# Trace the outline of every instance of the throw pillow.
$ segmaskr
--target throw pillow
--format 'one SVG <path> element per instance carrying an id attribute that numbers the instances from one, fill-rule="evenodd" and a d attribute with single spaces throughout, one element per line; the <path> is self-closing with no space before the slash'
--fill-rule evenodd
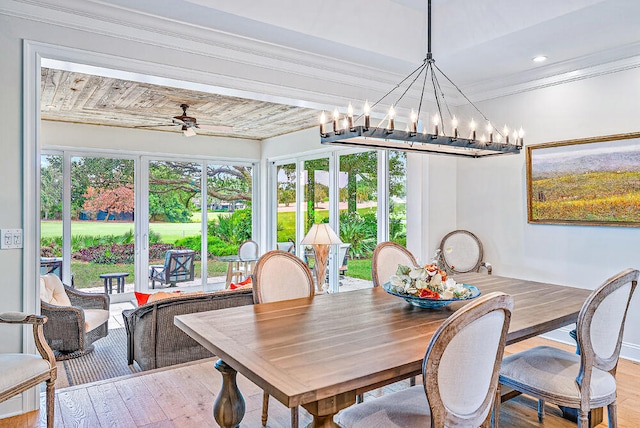
<path id="1" fill-rule="evenodd" d="M 161 300 L 170 298 L 177 297 L 180 295 L 180 290 L 173 292 L 161 292 L 153 293 L 146 302 L 149 303 Z"/>
<path id="2" fill-rule="evenodd" d="M 151 295 L 151 293 L 143 293 L 134 291 L 134 294 L 138 304 L 138 306 L 141 306 L 147 303 L 148 300 Z"/>
<path id="3" fill-rule="evenodd" d="M 234 290 L 242 288 L 248 288 L 252 287 L 252 278 L 250 275 L 248 278 L 243 281 L 236 284 L 235 283 L 231 283 L 229 287 L 229 289 Z"/>

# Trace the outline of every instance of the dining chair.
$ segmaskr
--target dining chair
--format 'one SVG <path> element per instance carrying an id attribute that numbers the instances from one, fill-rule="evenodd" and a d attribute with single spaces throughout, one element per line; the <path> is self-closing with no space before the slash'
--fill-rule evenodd
<path id="1" fill-rule="evenodd" d="M 456 230 L 449 233 L 442 238 L 439 248 L 439 254 L 441 267 L 449 274 L 458 273 L 475 272 L 479 272 L 481 268 L 485 268 L 488 274 L 492 274 L 492 265 L 484 260 L 483 247 L 481 242 L 477 236 L 471 232 L 466 230 Z"/>
<path id="2" fill-rule="evenodd" d="M 407 266 L 417 266 L 418 264 L 414 256 L 404 247 L 396 243 L 388 241 L 378 244 L 374 250 L 372 258 L 372 279 L 374 287 L 381 285 L 388 281 L 391 276 L 395 275 L 399 264 Z"/>
<path id="3" fill-rule="evenodd" d="M 253 288 L 254 303 L 257 304 L 308 297 L 313 297 L 315 293 L 314 279 L 311 271 L 303 261 L 291 253 L 280 250 L 274 250 L 266 253 L 257 261 L 254 273 Z M 267 426 L 269 394 L 264 391 L 263 397 L 262 425 Z M 298 428 L 298 406 L 291 408 L 291 428 Z"/>
<path id="4" fill-rule="evenodd" d="M 252 274 L 259 255 L 259 247 L 256 241 L 250 240 L 246 240 L 239 245 L 238 252 L 238 261 L 234 263 L 232 275 L 236 283 L 243 281 Z"/>
<path id="5" fill-rule="evenodd" d="M 539 399 L 538 418 L 541 423 L 544 417 L 544 405 L 546 401 L 558 405 L 578 409 L 578 427 L 589 427 L 589 410 L 607 406 L 608 410 L 608 427 L 617 427 L 616 382 L 615 376 L 621 347 L 625 321 L 629 303 L 637 284 L 640 271 L 632 269 L 626 269 L 607 280 L 587 298 L 578 316 L 576 334 L 580 351 L 580 355 L 548 346 L 540 346 L 507 356 L 503 361 L 500 376 L 500 384 Z M 496 406 L 499 407 L 500 400 L 496 399 Z"/>
<path id="6" fill-rule="evenodd" d="M 490 426 L 494 398 L 498 385 L 498 378 L 513 306 L 513 297 L 494 291 L 469 303 L 451 315 L 438 329 L 428 345 L 422 366 L 423 385 L 416 386 L 351 406 L 337 414 L 334 420 L 343 428 L 399 427 L 430 427 L 441 428 L 446 426 L 483 427 Z"/>
<path id="7" fill-rule="evenodd" d="M 48 428 L 54 428 L 54 416 L 55 384 L 57 373 L 57 367 L 53 352 L 46 342 L 43 331 L 43 325 L 48 321 L 46 316 L 32 315 L 20 312 L 5 312 L 0 314 L 0 323 L 17 324 L 32 324 L 34 342 L 39 355 L 23 353 L 0 353 L 0 366 L 2 370 L 0 374 L 0 403 L 46 381 L 46 423 Z"/>

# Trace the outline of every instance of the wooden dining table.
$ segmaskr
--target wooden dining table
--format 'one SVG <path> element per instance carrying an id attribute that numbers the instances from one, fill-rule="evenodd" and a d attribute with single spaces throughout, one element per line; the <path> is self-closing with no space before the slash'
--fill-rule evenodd
<path id="1" fill-rule="evenodd" d="M 313 416 L 312 427 L 337 427 L 332 418 L 337 412 L 355 403 L 358 394 L 419 374 L 426 349 L 432 336 L 445 319 L 468 302 L 455 302 L 441 309 L 423 309 L 411 305 L 404 300 L 386 293 L 382 287 L 371 288 L 299 299 L 175 316 L 177 326 L 221 359 L 215 364 L 223 377 L 222 386 L 214 404 L 214 418 L 223 428 L 239 426 L 244 414 L 245 404 L 235 380 L 238 371 L 287 407 L 302 406 Z M 478 287 L 483 295 L 497 290 L 512 295 L 515 303 L 507 339 L 507 345 L 574 323 L 590 290 L 477 273 L 455 275 L 456 281 Z"/>

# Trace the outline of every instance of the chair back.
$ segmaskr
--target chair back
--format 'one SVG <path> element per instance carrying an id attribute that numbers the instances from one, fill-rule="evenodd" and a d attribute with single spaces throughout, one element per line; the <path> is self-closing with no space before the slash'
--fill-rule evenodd
<path id="1" fill-rule="evenodd" d="M 262 255 L 255 266 L 253 285 L 254 301 L 257 304 L 306 297 L 312 297 L 314 294 L 314 281 L 311 271 L 305 263 L 293 254 L 279 250 L 274 250 Z"/>
<path id="2" fill-rule="evenodd" d="M 58 306 L 64 306 L 68 307 L 72 306 L 63 284 L 59 277 L 53 273 L 40 276 L 40 300 L 43 302 Z"/>
<path id="3" fill-rule="evenodd" d="M 481 297 L 463 307 L 446 320 L 435 333 L 430 343 L 423 361 L 423 382 L 431 411 L 433 427 L 456 426 L 484 426 L 490 415 L 498 384 L 499 373 L 513 306 L 513 298 L 503 293 L 495 292 Z"/>
<path id="4" fill-rule="evenodd" d="M 189 281 L 194 280 L 194 268 L 195 250 L 168 250 L 165 255 L 165 283 L 171 283 Z"/>
<path id="5" fill-rule="evenodd" d="M 240 245 L 238 249 L 238 255 L 241 260 L 254 260 L 258 258 L 259 253 L 259 249 L 258 245 L 255 241 L 251 240 L 247 240 Z"/>
<path id="6" fill-rule="evenodd" d="M 633 269 L 627 269 L 605 281 L 600 287 L 595 290 L 585 302 L 578 317 L 576 330 L 581 359 L 581 366 L 577 380 L 581 390 L 581 399 L 588 402 L 591 376 L 593 368 L 609 372 L 615 375 L 619 357 L 623 335 L 626 316 L 629 304 L 635 290 L 640 272 Z"/>
<path id="7" fill-rule="evenodd" d="M 372 260 L 372 279 L 374 287 L 381 285 L 388 281 L 391 276 L 396 274 L 397 270 L 399 264 L 412 267 L 419 265 L 414 257 L 405 247 L 393 242 L 385 242 L 378 244 L 373 253 Z"/>
<path id="8" fill-rule="evenodd" d="M 444 268 L 450 272 L 465 273 L 465 272 L 478 271 L 483 261 L 483 249 L 482 244 L 475 234 L 465 230 L 456 230 L 449 233 L 442 239 L 439 247 L 441 252 L 441 258 L 445 265 Z"/>

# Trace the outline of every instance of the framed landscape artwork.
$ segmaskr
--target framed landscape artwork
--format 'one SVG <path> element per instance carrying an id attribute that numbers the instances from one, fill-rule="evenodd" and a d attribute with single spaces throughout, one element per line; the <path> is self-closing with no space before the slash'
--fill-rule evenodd
<path id="1" fill-rule="evenodd" d="M 591 225 L 640 227 L 640 133 L 634 133 L 549 143 L 527 146 L 527 181 L 528 223 Z"/>

